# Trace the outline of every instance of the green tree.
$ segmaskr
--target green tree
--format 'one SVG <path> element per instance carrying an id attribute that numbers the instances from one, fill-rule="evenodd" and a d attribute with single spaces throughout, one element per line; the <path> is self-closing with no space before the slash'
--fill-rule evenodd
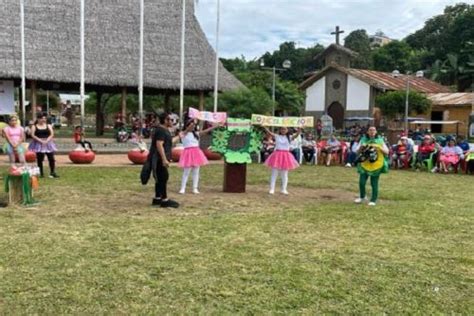
<path id="1" fill-rule="evenodd" d="M 374 69 L 380 71 L 390 72 L 396 69 L 402 72 L 413 71 L 411 63 L 412 54 L 412 50 L 410 46 L 406 43 L 401 41 L 393 41 L 378 49 L 374 50 L 372 55 L 373 61 Z"/>
<path id="2" fill-rule="evenodd" d="M 376 97 L 376 104 L 381 110 L 384 116 L 388 118 L 398 118 L 404 116 L 405 110 L 406 91 L 391 91 L 380 95 Z M 417 92 L 411 91 L 409 94 L 409 113 L 423 114 L 430 110 L 431 106 L 431 101 L 423 94 Z"/>
<path id="3" fill-rule="evenodd" d="M 345 39 L 344 46 L 358 53 L 359 55 L 352 63 L 353 68 L 367 69 L 371 68 L 372 64 L 371 55 L 371 50 L 369 37 L 365 29 L 359 29 L 351 32 Z"/>
<path id="4" fill-rule="evenodd" d="M 248 89 L 239 89 L 239 90 L 222 93 L 219 100 L 219 106 L 221 111 L 227 112 L 229 116 L 240 118 L 250 118 L 252 114 L 271 114 L 272 101 L 267 92 L 261 88 L 255 87 Z"/>
<path id="5" fill-rule="evenodd" d="M 276 104 L 275 108 L 276 112 L 285 116 L 291 115 L 295 115 L 297 116 L 304 112 L 304 101 L 305 99 L 303 93 L 298 89 L 298 85 L 290 81 L 279 80 L 276 84 Z"/>
<path id="6" fill-rule="evenodd" d="M 437 59 L 444 60 L 448 53 L 459 53 L 461 48 L 465 46 L 466 42 L 471 41 L 474 37 L 474 6 L 466 3 L 460 3 L 453 6 L 447 6 L 442 14 L 434 17 L 426 21 L 423 28 L 410 35 L 406 38 L 406 42 L 414 49 L 427 49 L 433 53 L 433 62 Z"/>
<path id="7" fill-rule="evenodd" d="M 275 93 L 275 109 L 277 113 L 284 114 L 299 115 L 303 109 L 304 99 L 303 93 L 298 89 L 298 85 L 294 82 L 281 79 L 280 74 L 276 76 Z M 269 97 L 271 98 L 273 87 L 273 76 L 270 71 L 254 70 L 255 71 L 241 72 L 235 74 L 243 84 L 250 88 L 259 88 L 266 92 Z"/>
<path id="8" fill-rule="evenodd" d="M 58 94 L 54 92 L 50 91 L 49 94 L 49 108 L 52 109 L 58 109 L 58 106 L 60 102 L 60 99 Z M 46 106 L 48 102 L 48 92 L 42 90 L 38 92 L 37 97 L 37 103 L 40 105 L 45 106 L 42 108 L 46 109 Z"/>
<path id="9" fill-rule="evenodd" d="M 321 67 L 321 64 L 314 61 L 314 57 L 325 49 L 323 46 L 318 44 L 309 48 L 296 48 L 295 42 L 284 42 L 278 47 L 280 48 L 272 53 L 268 52 L 263 55 L 259 60 L 263 60 L 266 67 L 274 67 L 281 68 L 284 61 L 289 60 L 292 64 L 290 69 L 281 74 L 281 77 L 285 80 L 290 80 L 294 82 L 301 83 L 304 79 L 306 73 L 313 71 Z"/>

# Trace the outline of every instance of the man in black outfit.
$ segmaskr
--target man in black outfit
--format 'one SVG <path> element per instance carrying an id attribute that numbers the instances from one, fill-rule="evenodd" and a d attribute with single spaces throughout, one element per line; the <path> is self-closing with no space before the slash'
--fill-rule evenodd
<path id="1" fill-rule="evenodd" d="M 153 173 L 155 180 L 155 197 L 151 205 L 156 206 L 178 208 L 180 204 L 175 201 L 168 199 L 167 192 L 167 184 L 169 176 L 168 169 L 170 162 L 173 139 L 169 131 L 169 129 L 173 124 L 169 114 L 165 112 L 159 115 L 159 125 L 156 127 L 155 132 L 152 138 L 152 142 L 150 150 L 150 154 L 152 154 L 153 169 Z"/>

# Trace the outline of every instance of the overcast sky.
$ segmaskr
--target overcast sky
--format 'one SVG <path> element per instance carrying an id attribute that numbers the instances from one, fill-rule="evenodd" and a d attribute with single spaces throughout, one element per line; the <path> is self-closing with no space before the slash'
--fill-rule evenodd
<path id="1" fill-rule="evenodd" d="M 252 59 L 261 55 L 267 51 L 272 51 L 278 48 L 279 44 L 285 41 L 295 41 L 299 47 L 311 46 L 317 43 L 327 45 L 335 41 L 334 36 L 329 35 L 337 24 L 345 31 L 342 38 L 354 30 L 362 28 L 367 30 L 370 35 L 380 30 L 392 38 L 400 39 L 422 27 L 428 18 L 442 13 L 445 6 L 459 2 L 452 0 L 221 0 L 221 13 L 220 56 L 226 58 L 244 55 L 248 59 Z M 196 14 L 211 44 L 215 46 L 216 0 L 199 0 L 196 6 Z M 474 3 L 474 0 L 464 0 L 463 2 Z"/>

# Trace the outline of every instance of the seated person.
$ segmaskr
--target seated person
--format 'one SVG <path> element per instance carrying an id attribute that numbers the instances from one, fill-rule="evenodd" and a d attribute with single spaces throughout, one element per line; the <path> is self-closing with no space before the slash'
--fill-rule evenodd
<path id="1" fill-rule="evenodd" d="M 466 154 L 465 157 L 467 165 L 467 172 L 471 173 L 469 174 L 474 174 L 474 144 Z"/>
<path id="2" fill-rule="evenodd" d="M 352 167 L 356 165 L 357 155 L 360 145 L 360 135 L 353 135 L 351 140 L 346 159 L 346 167 Z"/>
<path id="3" fill-rule="evenodd" d="M 338 153 L 340 151 L 341 147 L 341 143 L 339 142 L 334 134 L 332 134 L 326 143 L 326 146 L 321 151 L 325 159 L 326 166 L 330 166 L 331 161 L 333 155 Z"/>
<path id="4" fill-rule="evenodd" d="M 402 168 L 403 167 L 406 160 L 409 159 L 410 155 L 412 151 L 412 147 L 409 143 L 408 139 L 406 136 L 402 136 L 397 144 L 393 146 L 392 165 L 392 167 Z"/>
<path id="5" fill-rule="evenodd" d="M 431 135 L 426 134 L 423 139 L 423 142 L 419 145 L 418 150 L 416 156 L 415 169 L 419 169 L 423 163 L 423 161 L 429 159 L 431 154 L 437 150 L 436 145 L 433 138 L 432 139 Z M 436 162 L 437 158 L 435 154 L 433 157 L 433 165 L 436 165 Z"/>
<path id="6" fill-rule="evenodd" d="M 135 133 L 132 133 L 132 135 L 129 141 L 131 143 L 136 145 L 140 152 L 148 151 L 147 150 L 147 144 L 143 141 L 143 137 L 145 136 L 141 136 Z"/>
<path id="7" fill-rule="evenodd" d="M 93 150 L 92 145 L 89 141 L 85 141 L 84 137 L 85 135 L 81 126 L 76 126 L 75 129 L 74 135 L 73 135 L 75 143 L 78 144 L 80 144 L 84 149 L 87 153 L 90 149 L 91 151 Z"/>
<path id="8" fill-rule="evenodd" d="M 468 142 L 463 138 L 465 137 L 459 136 L 458 139 L 457 145 L 462 149 L 464 153 L 465 153 L 469 152 L 470 148 L 470 146 Z"/>
<path id="9" fill-rule="evenodd" d="M 316 151 L 316 141 L 315 141 L 312 133 L 306 133 L 305 137 L 302 141 L 302 148 L 304 157 L 306 161 L 306 162 L 310 163 L 313 159 L 315 155 Z"/>
<path id="10" fill-rule="evenodd" d="M 290 143 L 290 151 L 293 155 L 297 162 L 300 162 L 300 159 L 302 154 L 301 150 L 302 146 L 302 137 L 301 135 L 297 135 Z M 294 131 L 291 132 L 294 133 Z"/>
<path id="11" fill-rule="evenodd" d="M 265 162 L 265 161 L 268 157 L 274 150 L 275 146 L 275 143 L 272 136 L 270 134 L 266 134 L 263 140 L 263 146 L 262 146 L 260 154 L 261 154 L 261 162 Z"/>
<path id="12" fill-rule="evenodd" d="M 464 154 L 462 150 L 459 146 L 456 146 L 456 142 L 455 138 L 451 137 L 447 140 L 447 144 L 441 151 L 439 160 L 440 162 L 440 170 L 448 174 L 450 166 L 454 166 L 458 164 L 460 160 L 464 158 Z"/>

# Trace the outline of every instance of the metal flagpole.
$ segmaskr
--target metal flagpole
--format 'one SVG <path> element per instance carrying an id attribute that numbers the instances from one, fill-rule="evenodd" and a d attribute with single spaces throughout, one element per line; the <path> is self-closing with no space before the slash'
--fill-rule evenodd
<path id="1" fill-rule="evenodd" d="M 22 107 L 22 123 L 26 126 L 27 126 L 26 119 L 26 89 L 25 66 L 25 38 L 24 15 L 24 0 L 20 0 L 20 4 L 21 26 L 21 89 L 22 91 L 21 95 Z"/>
<path id="2" fill-rule="evenodd" d="M 220 16 L 220 0 L 217 0 L 217 9 L 216 30 L 216 45 L 215 50 L 216 48 L 215 69 L 215 73 L 214 94 L 214 112 L 217 112 L 218 106 L 218 84 L 219 80 L 218 79 L 219 71 L 218 66 L 219 68 L 219 36 Z"/>
<path id="3" fill-rule="evenodd" d="M 140 121 L 139 136 L 142 132 L 143 122 L 143 75 L 144 53 L 144 0 L 140 0 L 140 42 L 139 65 L 139 85 L 138 89 L 139 99 L 139 113 Z"/>
<path id="4" fill-rule="evenodd" d="M 179 116 L 180 126 L 184 126 L 183 118 L 184 104 L 184 78 L 185 56 L 185 40 L 186 18 L 186 1 L 188 0 L 182 0 L 182 19 L 181 42 L 181 54 L 180 77 L 180 103 Z"/>
<path id="5" fill-rule="evenodd" d="M 80 96 L 81 118 L 81 126 L 84 130 L 85 108 L 84 102 L 85 96 L 85 42 L 84 37 L 85 39 L 85 0 L 81 0 L 80 15 L 81 22 L 80 25 Z"/>

